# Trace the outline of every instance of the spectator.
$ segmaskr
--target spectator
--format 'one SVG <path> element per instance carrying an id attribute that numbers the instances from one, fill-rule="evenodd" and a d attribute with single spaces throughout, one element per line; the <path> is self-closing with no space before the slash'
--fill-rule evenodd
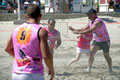
<path id="1" fill-rule="evenodd" d="M 27 0 L 24 2 L 24 10 L 25 14 L 28 7 L 30 4 L 31 3 Z"/>
<path id="2" fill-rule="evenodd" d="M 60 13 L 60 4 L 59 0 L 57 0 L 56 4 L 57 6 L 57 13 L 59 11 Z"/>
<path id="3" fill-rule="evenodd" d="M 69 7 L 68 4 L 69 6 L 69 1 L 67 0 L 65 0 L 65 12 L 68 13 L 69 13 Z"/>
<path id="4" fill-rule="evenodd" d="M 2 4 L 2 9 L 6 9 L 7 5 L 6 1 L 3 1 Z"/>
<path id="5" fill-rule="evenodd" d="M 8 14 L 9 13 L 13 13 L 13 4 L 10 0 L 7 5 Z"/>
<path id="6" fill-rule="evenodd" d="M 41 2 L 38 0 L 34 0 L 33 3 L 34 4 L 38 6 L 39 8 L 41 6 Z"/>
<path id="7" fill-rule="evenodd" d="M 16 0 L 14 0 L 13 9 L 14 7 L 14 13 L 17 13 L 18 6 L 18 2 L 17 4 Z"/>
<path id="8" fill-rule="evenodd" d="M 69 13 L 72 13 L 73 11 L 73 0 L 69 0 Z"/>
<path id="9" fill-rule="evenodd" d="M 115 12 L 115 9 L 114 2 L 115 1 L 111 0 L 109 1 L 108 10 L 109 13 L 109 9 L 114 9 Z"/>
<path id="10" fill-rule="evenodd" d="M 55 13 L 54 4 L 53 0 L 51 0 L 49 10 L 48 8 L 48 12 L 49 14 L 51 7 L 53 9 L 53 13 Z"/>
<path id="11" fill-rule="evenodd" d="M 96 5 L 96 10 L 98 14 L 99 11 L 99 2 L 97 1 L 95 5 Z"/>

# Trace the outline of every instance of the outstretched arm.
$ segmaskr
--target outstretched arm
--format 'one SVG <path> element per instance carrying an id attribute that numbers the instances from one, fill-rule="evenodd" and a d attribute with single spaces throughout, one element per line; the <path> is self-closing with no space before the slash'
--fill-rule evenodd
<path id="1" fill-rule="evenodd" d="M 46 65 L 50 71 L 51 79 L 49 80 L 53 80 L 54 74 L 53 61 L 52 55 L 50 53 L 47 41 L 48 39 L 48 34 L 46 30 L 42 28 L 39 33 L 40 41 L 40 46 L 42 54 L 43 57 Z"/>
<path id="2" fill-rule="evenodd" d="M 90 28 L 83 31 L 81 31 L 75 34 L 84 34 L 93 32 L 94 30 L 100 27 L 101 27 L 102 23 L 101 21 L 96 21 L 92 26 L 91 28 L 90 26 Z"/>
<path id="3" fill-rule="evenodd" d="M 84 28 L 76 29 L 75 29 L 70 26 L 69 29 L 74 33 L 79 34 L 79 32 L 89 29 L 89 25 L 87 24 Z"/>
<path id="4" fill-rule="evenodd" d="M 13 57 L 14 57 L 14 50 L 13 46 L 12 35 L 11 35 L 6 45 L 5 46 L 5 51 Z"/>
<path id="5" fill-rule="evenodd" d="M 90 27 L 82 31 L 78 31 L 74 30 L 73 33 L 78 34 L 84 34 L 93 32 L 94 30 L 100 27 L 101 27 L 102 23 L 101 21 L 96 21 L 92 26 L 92 27 L 87 26 Z"/>

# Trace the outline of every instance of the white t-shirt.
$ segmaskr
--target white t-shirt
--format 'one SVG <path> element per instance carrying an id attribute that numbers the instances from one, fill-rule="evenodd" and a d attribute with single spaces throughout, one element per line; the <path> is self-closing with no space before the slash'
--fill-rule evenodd
<path id="1" fill-rule="evenodd" d="M 33 0 L 33 4 L 37 5 L 38 6 L 39 6 L 39 2 L 37 1 L 38 2 L 34 1 Z"/>
<path id="2" fill-rule="evenodd" d="M 24 2 L 24 5 L 29 5 L 31 3 L 27 2 Z"/>

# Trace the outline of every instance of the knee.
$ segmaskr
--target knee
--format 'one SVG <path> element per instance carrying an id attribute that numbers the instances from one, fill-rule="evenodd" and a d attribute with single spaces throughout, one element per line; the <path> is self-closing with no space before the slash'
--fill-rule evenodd
<path id="1" fill-rule="evenodd" d="M 94 57 L 94 54 L 92 53 L 88 56 L 93 57 Z"/>

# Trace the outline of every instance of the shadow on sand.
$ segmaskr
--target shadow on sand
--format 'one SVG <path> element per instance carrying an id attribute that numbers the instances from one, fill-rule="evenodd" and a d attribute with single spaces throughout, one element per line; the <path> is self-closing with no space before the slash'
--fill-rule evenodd
<path id="1" fill-rule="evenodd" d="M 109 18 L 100 18 L 104 21 L 109 23 L 118 22 L 116 21 L 115 21 Z"/>
<path id="2" fill-rule="evenodd" d="M 69 73 L 65 72 L 62 74 L 55 74 L 58 76 L 69 76 L 73 75 L 73 73 Z"/>

